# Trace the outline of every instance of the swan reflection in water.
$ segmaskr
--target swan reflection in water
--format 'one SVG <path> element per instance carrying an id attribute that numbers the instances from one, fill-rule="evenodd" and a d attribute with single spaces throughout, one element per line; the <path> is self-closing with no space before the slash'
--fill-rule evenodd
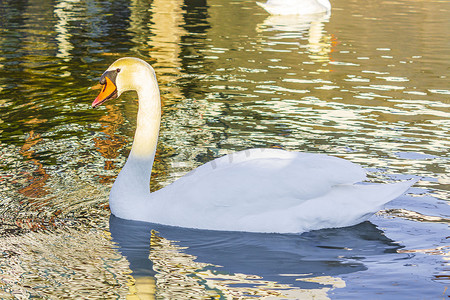
<path id="1" fill-rule="evenodd" d="M 336 229 L 326 229 L 299 234 L 278 234 L 214 231 L 183 228 L 121 219 L 110 215 L 110 230 L 113 240 L 118 246 L 119 252 L 128 259 L 133 278 L 136 284 L 143 278 L 152 279 L 144 281 L 148 285 L 152 285 L 151 291 L 165 298 L 188 298 L 193 295 L 202 295 L 206 296 L 221 295 L 299 297 L 318 296 L 326 299 L 329 289 L 345 287 L 345 282 L 338 276 L 350 273 L 367 270 L 364 260 L 374 256 L 397 252 L 401 246 L 388 238 L 376 226 L 368 221 L 355 226 Z"/>
<path id="2" fill-rule="evenodd" d="M 269 37 L 269 41 L 276 44 L 278 40 L 281 43 L 286 40 L 291 41 L 297 39 L 303 40 L 307 38 L 307 44 L 301 47 L 306 47 L 308 55 L 312 61 L 323 62 L 327 62 L 330 60 L 329 55 L 332 45 L 330 35 L 325 32 L 324 25 L 330 21 L 331 12 L 323 12 L 325 13 L 320 13 L 304 15 L 270 15 L 262 23 L 257 25 L 256 30 L 259 32 L 273 32 L 273 35 Z"/>

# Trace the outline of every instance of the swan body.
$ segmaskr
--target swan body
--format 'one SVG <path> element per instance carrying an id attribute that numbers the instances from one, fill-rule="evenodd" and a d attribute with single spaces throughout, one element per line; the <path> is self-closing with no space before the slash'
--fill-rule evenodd
<path id="1" fill-rule="evenodd" d="M 91 106 L 95 107 L 110 99 L 116 98 L 126 90 L 136 90 L 139 98 L 139 106 L 137 118 L 137 127 L 131 151 L 126 163 L 114 183 L 110 193 L 110 208 L 113 214 L 120 218 L 193 228 L 217 230 L 261 232 L 296 233 L 325 228 L 351 226 L 366 220 L 388 202 L 403 194 L 415 182 L 407 181 L 390 184 L 357 184 L 366 178 L 364 169 L 346 160 L 326 155 L 286 151 L 277 149 L 252 149 L 234 153 L 218 158 L 195 169 L 171 184 L 157 191 L 150 193 L 149 184 L 159 130 L 161 110 L 159 91 L 155 74 L 153 68 L 142 60 L 135 58 L 121 58 L 112 64 L 102 76 L 100 81 L 103 85 L 102 91 Z"/>
<path id="2" fill-rule="evenodd" d="M 273 15 L 304 15 L 322 13 L 331 11 L 331 5 L 329 0 L 269 0 L 265 3 L 255 2 L 269 13 Z"/>

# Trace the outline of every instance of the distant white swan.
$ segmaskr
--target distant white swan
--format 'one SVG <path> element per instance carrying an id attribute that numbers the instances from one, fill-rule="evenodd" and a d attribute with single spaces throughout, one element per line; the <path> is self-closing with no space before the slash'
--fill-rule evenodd
<path id="1" fill-rule="evenodd" d="M 300 15 L 313 14 L 327 12 L 331 11 L 331 5 L 329 0 L 269 0 L 265 3 L 255 2 L 260 6 L 266 10 L 269 13 L 273 15 Z"/>
<path id="2" fill-rule="evenodd" d="M 313 154 L 271 149 L 255 149 L 238 152 L 221 157 L 199 167 L 173 183 L 155 192 L 150 193 L 149 182 L 159 133 L 161 110 L 159 89 L 153 68 L 142 60 L 135 58 L 121 58 L 112 64 L 102 76 L 100 82 L 103 86 L 102 90 L 91 106 L 96 107 L 108 100 L 119 97 L 125 91 L 136 90 L 139 98 L 139 107 L 137 115 L 137 126 L 131 151 L 126 163 L 115 181 L 110 194 L 110 208 L 113 214 L 119 218 L 201 229 L 259 232 L 297 233 L 321 228 L 351 226 L 366 220 L 387 202 L 403 194 L 414 182 L 408 181 L 391 184 L 354 184 L 365 179 L 365 172 L 361 167 L 346 160 L 321 154 Z"/>

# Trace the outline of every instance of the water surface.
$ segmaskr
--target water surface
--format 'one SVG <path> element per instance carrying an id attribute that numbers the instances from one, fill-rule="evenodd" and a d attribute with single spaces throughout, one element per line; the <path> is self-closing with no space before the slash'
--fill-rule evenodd
<path id="1" fill-rule="evenodd" d="M 107 298 L 144 297 L 163 299 L 249 297 L 344 299 L 416 299 L 443 298 L 449 296 L 449 187 L 450 75 L 449 12 L 448 1 L 367 1 L 332 1 L 332 14 L 307 17 L 270 17 L 252 1 L 192 1 L 170 0 L 138 1 L 1 1 L 0 60 L 0 294 L 2 298 L 50 298 L 73 297 Z M 359 226 L 293 235 L 261 234 L 203 231 L 126 221 L 109 216 L 108 192 L 129 152 L 136 122 L 137 98 L 132 92 L 95 110 L 89 107 L 99 90 L 92 89 L 107 66 L 121 56 L 137 56 L 154 65 L 160 85 L 163 107 L 162 125 L 151 186 L 155 191 L 205 162 L 225 154 L 254 147 L 271 147 L 335 155 L 360 164 L 370 171 L 369 181 L 380 182 L 412 178 L 422 179 L 405 195 L 389 203 L 386 209 Z"/>

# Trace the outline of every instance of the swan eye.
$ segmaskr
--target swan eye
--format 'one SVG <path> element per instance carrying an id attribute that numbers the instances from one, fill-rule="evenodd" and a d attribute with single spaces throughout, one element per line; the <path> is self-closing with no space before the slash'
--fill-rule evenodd
<path id="1" fill-rule="evenodd" d="M 117 75 L 120 71 L 122 69 L 118 68 L 113 70 L 107 71 L 104 72 L 100 79 L 100 83 L 101 85 L 105 85 L 106 83 L 106 77 L 108 78 L 115 84 L 116 79 Z"/>

